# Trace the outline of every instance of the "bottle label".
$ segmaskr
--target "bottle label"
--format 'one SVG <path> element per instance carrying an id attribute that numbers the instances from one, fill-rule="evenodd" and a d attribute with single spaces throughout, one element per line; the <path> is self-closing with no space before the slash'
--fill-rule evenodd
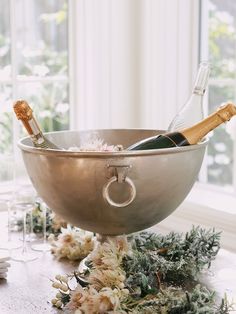
<path id="1" fill-rule="evenodd" d="M 33 134 L 32 133 L 31 138 L 34 144 L 40 145 L 44 143 L 44 139 L 42 137 L 38 137 Z"/>
<path id="2" fill-rule="evenodd" d="M 165 134 L 163 136 L 167 137 L 172 141 L 174 142 L 176 146 L 186 146 L 190 145 L 188 141 L 184 135 L 179 132 L 171 132 L 173 133 Z"/>
<path id="3" fill-rule="evenodd" d="M 194 94 L 201 95 L 201 96 L 204 95 L 205 91 L 206 90 L 200 87 L 196 86 L 193 91 Z"/>
<path id="4" fill-rule="evenodd" d="M 37 136 L 37 135 L 41 133 L 40 129 L 38 127 L 37 122 L 36 124 L 34 119 L 30 119 L 32 120 L 28 120 L 28 122 L 32 130 L 32 133 Z"/>
<path id="5" fill-rule="evenodd" d="M 41 137 L 37 139 L 38 144 L 40 144 L 44 143 L 44 139 Z"/>

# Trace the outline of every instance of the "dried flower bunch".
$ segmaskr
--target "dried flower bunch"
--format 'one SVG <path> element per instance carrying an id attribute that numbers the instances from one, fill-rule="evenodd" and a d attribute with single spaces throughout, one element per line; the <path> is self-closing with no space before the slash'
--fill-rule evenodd
<path id="1" fill-rule="evenodd" d="M 75 146 L 70 147 L 68 150 L 76 152 L 82 151 L 84 152 L 95 151 L 108 152 L 112 152 L 119 151 L 123 149 L 122 145 L 111 145 L 107 144 L 104 140 L 100 138 L 96 132 L 92 133 L 87 136 L 84 136 L 84 138 L 82 138 L 80 146 L 75 145 Z"/>
<path id="2" fill-rule="evenodd" d="M 101 244 L 97 245 L 96 249 L 89 255 L 89 269 L 87 279 L 89 285 L 82 285 L 76 272 L 68 277 L 57 275 L 52 286 L 58 290 L 56 296 L 51 303 L 58 308 L 63 308 L 66 313 L 89 314 L 109 313 L 151 314 L 155 313 L 166 314 L 181 314 L 185 313 L 192 314 L 225 314 L 230 313 L 231 306 L 228 302 L 226 297 L 218 304 L 215 293 L 202 286 L 197 280 L 198 275 L 204 270 L 210 267 L 211 262 L 215 257 L 220 247 L 220 234 L 212 230 L 205 230 L 198 227 L 193 227 L 190 232 L 184 235 L 172 232 L 165 236 L 144 232 L 128 237 L 119 237 L 111 238 Z M 74 282 L 76 287 L 71 288 Z"/>
<path id="3" fill-rule="evenodd" d="M 95 243 L 95 238 L 91 232 L 86 231 L 73 227 L 69 226 L 66 228 L 61 228 L 61 233 L 56 237 L 52 233 L 48 238 L 48 240 L 51 245 L 51 251 L 55 256 L 58 259 L 66 258 L 70 260 L 80 260 L 84 258 L 93 250 Z"/>

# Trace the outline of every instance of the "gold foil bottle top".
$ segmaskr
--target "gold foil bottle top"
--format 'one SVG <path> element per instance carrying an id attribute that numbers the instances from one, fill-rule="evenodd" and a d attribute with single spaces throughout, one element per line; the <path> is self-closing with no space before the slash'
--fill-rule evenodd
<path id="1" fill-rule="evenodd" d="M 206 135 L 211 131 L 221 124 L 228 121 L 235 115 L 236 115 L 236 107 L 233 103 L 229 102 L 228 102 L 224 104 L 223 104 L 213 113 L 203 120 L 189 128 L 186 129 L 180 132 L 187 138 L 187 139 L 190 144 L 195 144 L 199 142 Z"/>
<path id="2" fill-rule="evenodd" d="M 33 111 L 30 107 L 26 101 L 22 100 L 19 100 L 15 102 L 13 106 L 15 114 L 16 114 L 17 118 L 17 119 L 22 120 L 31 120 L 33 117 Z"/>
<path id="3" fill-rule="evenodd" d="M 217 111 L 217 116 L 219 116 L 224 122 L 229 121 L 232 117 L 232 116 L 236 115 L 236 107 L 233 103 L 229 102 L 228 103 L 221 105 Z"/>

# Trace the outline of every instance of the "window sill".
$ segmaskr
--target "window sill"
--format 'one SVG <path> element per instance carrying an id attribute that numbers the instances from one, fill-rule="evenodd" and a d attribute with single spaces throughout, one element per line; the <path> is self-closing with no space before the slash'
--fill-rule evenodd
<path id="1" fill-rule="evenodd" d="M 221 237 L 221 247 L 230 251 L 236 252 L 236 233 L 235 229 L 236 223 L 236 198 L 225 193 L 220 193 L 207 188 L 200 184 L 196 184 L 191 192 L 184 202 L 168 217 L 158 224 L 151 228 L 155 232 L 167 233 L 171 231 L 180 232 L 186 232 L 190 230 L 193 225 L 197 226 L 198 225 L 204 228 L 215 228 L 216 231 L 222 232 Z"/>
<path id="2" fill-rule="evenodd" d="M 210 185 L 199 183 L 197 182 L 187 197 L 186 200 L 192 203 L 205 206 L 225 213 L 226 212 L 231 214 L 236 215 L 236 195 L 232 193 L 222 191 L 221 189 Z"/>

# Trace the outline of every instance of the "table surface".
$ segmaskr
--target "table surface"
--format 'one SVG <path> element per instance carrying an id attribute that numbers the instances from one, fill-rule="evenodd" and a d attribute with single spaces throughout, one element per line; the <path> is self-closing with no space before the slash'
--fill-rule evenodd
<path id="1" fill-rule="evenodd" d="M 55 314 L 61 312 L 51 306 L 50 300 L 55 296 L 56 289 L 52 288 L 50 280 L 54 279 L 56 274 L 63 274 L 70 273 L 78 266 L 74 263 L 57 261 L 50 252 L 39 253 L 39 259 L 26 263 L 10 260 L 11 266 L 9 269 L 7 280 L 0 279 L 0 314 L 33 314 L 53 313 Z M 214 260 L 210 271 L 202 276 L 201 281 L 207 284 L 208 287 L 213 289 L 223 296 L 225 292 L 226 292 L 230 300 L 234 298 L 236 302 L 236 254 L 225 250 L 221 249 L 215 261 Z M 2 219 L 4 213 L 0 213 L 0 240 L 6 235 L 6 223 L 4 223 L 5 219 Z M 162 230 L 159 227 L 159 232 Z"/>

